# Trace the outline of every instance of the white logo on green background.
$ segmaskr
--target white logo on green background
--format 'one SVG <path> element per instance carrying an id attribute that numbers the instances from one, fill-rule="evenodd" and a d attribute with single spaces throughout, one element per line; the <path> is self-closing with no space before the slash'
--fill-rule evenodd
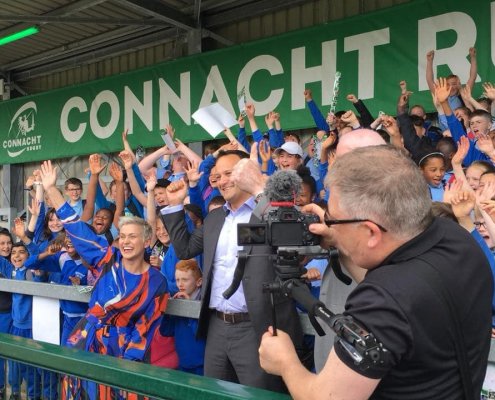
<path id="1" fill-rule="evenodd" d="M 4 149 L 6 149 L 9 156 L 13 158 L 18 156 L 27 151 L 37 151 L 41 149 L 41 135 L 36 135 L 35 132 L 37 112 L 37 106 L 34 101 L 30 101 L 19 108 L 12 118 L 10 124 L 8 135 L 8 139 L 3 141 L 2 145 Z"/>

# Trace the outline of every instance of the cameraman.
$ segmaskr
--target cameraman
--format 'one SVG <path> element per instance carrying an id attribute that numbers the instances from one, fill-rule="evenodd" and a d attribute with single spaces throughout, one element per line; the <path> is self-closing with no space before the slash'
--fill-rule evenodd
<path id="1" fill-rule="evenodd" d="M 415 165 L 398 150 L 390 146 L 373 146 L 354 150 L 340 157 L 328 173 L 326 184 L 332 188 L 326 217 L 315 206 L 311 211 L 319 214 L 324 224 L 310 225 L 311 232 L 322 236 L 324 243 L 330 239 L 343 255 L 368 272 L 348 298 L 345 313 L 374 335 L 387 351 L 382 364 L 368 366 L 356 365 L 340 342 L 336 342 L 322 371 L 317 375 L 311 374 L 299 362 L 289 337 L 281 330 L 275 337 L 271 328 L 264 334 L 259 351 L 261 365 L 267 372 L 282 376 L 292 396 L 297 399 L 335 398 L 340 399 L 448 399 L 479 398 L 490 346 L 492 279 L 489 266 L 480 248 L 466 231 L 451 221 L 431 217 L 431 200 L 423 178 Z M 466 368 L 471 386 L 466 396 L 456 356 L 453 313 L 457 315 L 467 356 Z M 451 293 L 452 313 L 442 293 Z M 438 282 L 427 279 L 430 273 L 439 277 Z"/>

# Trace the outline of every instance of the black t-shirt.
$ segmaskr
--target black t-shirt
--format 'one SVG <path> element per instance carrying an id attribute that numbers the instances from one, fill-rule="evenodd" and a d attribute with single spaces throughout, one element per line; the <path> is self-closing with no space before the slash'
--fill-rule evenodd
<path id="1" fill-rule="evenodd" d="M 482 250 L 467 231 L 450 221 L 438 217 L 424 232 L 395 251 L 378 267 L 368 272 L 365 278 L 350 295 L 346 304 L 346 313 L 351 315 L 373 333 L 389 352 L 387 364 L 362 371 L 355 365 L 340 344 L 336 343 L 335 350 L 340 359 L 357 372 L 370 378 L 382 379 L 371 398 L 396 400 L 463 399 L 462 388 L 453 341 L 453 335 L 447 307 L 434 285 L 417 272 L 432 265 L 440 274 L 442 281 L 451 293 L 460 316 L 475 392 L 479 395 L 485 374 L 490 343 L 491 319 L 491 302 L 493 294 L 493 280 L 489 264 Z"/>

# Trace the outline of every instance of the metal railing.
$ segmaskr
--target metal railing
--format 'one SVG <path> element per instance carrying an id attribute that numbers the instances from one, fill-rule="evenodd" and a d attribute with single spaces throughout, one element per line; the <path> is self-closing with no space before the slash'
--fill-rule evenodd
<path id="1" fill-rule="evenodd" d="M 209 400 L 253 399 L 288 400 L 289 396 L 282 394 L 183 372 L 125 360 L 36 341 L 6 334 L 0 334 L 0 357 L 19 362 L 61 374 L 79 378 L 140 395 L 155 399 L 172 400 L 194 399 Z"/>

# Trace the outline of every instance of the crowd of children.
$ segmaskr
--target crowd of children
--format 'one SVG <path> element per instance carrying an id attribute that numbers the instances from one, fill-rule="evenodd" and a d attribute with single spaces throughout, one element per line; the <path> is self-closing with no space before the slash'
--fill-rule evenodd
<path id="1" fill-rule="evenodd" d="M 79 178 L 69 178 L 64 185 L 67 202 L 55 186 L 57 171 L 48 161 L 27 180 L 26 185 L 32 196 L 28 224 L 17 218 L 11 232 L 0 230 L 0 274 L 2 278 L 56 283 L 64 285 L 94 285 L 89 305 L 70 301 L 59 301 L 63 319 L 60 344 L 137 361 L 150 362 L 154 346 L 168 346 L 179 358 L 172 357 L 163 365 L 202 376 L 205 344 L 203 339 L 196 338 L 197 321 L 189 318 L 162 315 L 168 296 L 185 300 L 200 300 L 203 258 L 179 260 L 160 215 L 160 209 L 168 205 L 167 193 L 170 182 L 183 181 L 188 185 L 185 219 L 190 232 L 201 226 L 209 213 L 226 202 L 219 193 L 215 161 L 221 151 L 240 150 L 250 153 L 264 175 L 269 176 L 278 170 L 296 170 L 302 180 L 302 187 L 294 203 L 299 207 L 315 202 L 325 209 L 330 189 L 324 185 L 326 174 L 335 158 L 336 147 L 341 137 L 353 129 L 366 128 L 376 130 L 386 141 L 408 153 L 420 168 L 430 191 L 434 212 L 454 219 L 470 231 L 483 248 L 495 273 L 495 130 L 493 126 L 495 103 L 495 87 L 489 83 L 483 84 L 483 98 L 472 98 L 476 74 L 476 50 L 470 49 L 471 70 L 468 82 L 463 87 L 456 75 L 434 80 L 432 66 L 434 53 L 427 54 L 427 79 L 438 114 L 438 125 L 427 119 L 425 105 L 409 105 L 412 93 L 407 91 L 405 81 L 398 85 L 397 117 L 383 115 L 373 118 L 363 102 L 350 93 L 347 98 L 357 111 L 347 110 L 324 116 L 314 101 L 310 89 L 303 92 L 308 109 L 314 119 L 316 129 L 304 151 L 298 134 L 282 131 L 282 115 L 272 111 L 265 117 L 266 134 L 257 126 L 254 104 L 248 104 L 243 115 L 239 116 L 237 140 L 225 143 L 208 142 L 202 155 L 197 154 L 176 138 L 174 150 L 164 146 L 140 160 L 136 157 L 124 131 L 120 164 L 112 163 L 107 169 L 113 180 L 108 189 L 100 177 L 108 167 L 97 153 L 90 156 L 86 200 L 82 199 L 83 184 Z M 0 293 L 0 331 L 28 338 L 32 337 L 31 297 L 27 295 Z M 16 363 L 8 363 L 12 400 L 19 398 L 21 380 L 26 380 L 28 399 L 57 399 L 57 377 L 45 373 L 44 392 L 40 391 L 36 369 Z M 308 261 L 306 277 L 316 297 L 326 262 Z M 103 389 L 95 385 L 67 382 L 66 391 L 85 390 L 92 399 Z M 0 400 L 6 395 L 5 363 L 0 361 Z M 252 135 L 252 140 L 246 136 L 246 121 Z M 171 337 L 175 340 L 155 340 L 157 336 Z M 170 135 L 174 134 L 172 127 L 166 127 Z"/>

